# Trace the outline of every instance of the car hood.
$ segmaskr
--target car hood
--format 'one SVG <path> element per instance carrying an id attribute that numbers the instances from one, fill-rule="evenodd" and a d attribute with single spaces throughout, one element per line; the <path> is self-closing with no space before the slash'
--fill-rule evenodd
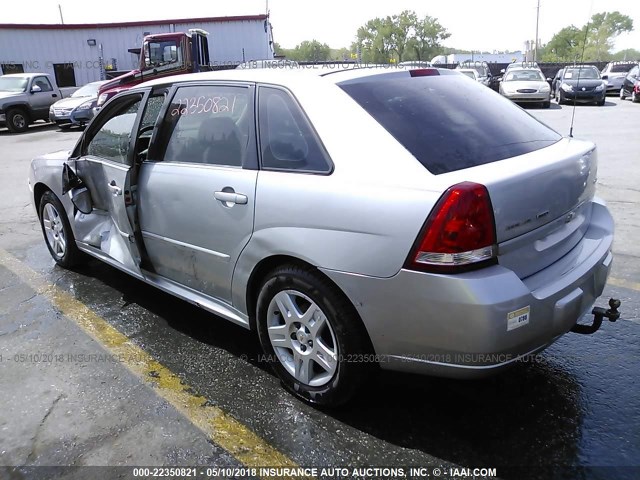
<path id="1" fill-rule="evenodd" d="M 15 96 L 23 95 L 23 92 L 14 92 L 0 91 L 0 99 L 2 99 Z"/>
<path id="2" fill-rule="evenodd" d="M 97 97 L 94 96 L 90 97 L 70 97 L 62 99 L 54 103 L 53 106 L 57 108 L 75 108 L 80 105 L 86 102 L 91 101 L 95 101 Z"/>
<path id="3" fill-rule="evenodd" d="M 564 79 L 561 83 L 565 83 L 574 87 L 579 85 L 581 87 L 595 87 L 604 84 L 604 81 L 599 79 Z"/>
<path id="4" fill-rule="evenodd" d="M 548 87 L 548 83 L 545 81 L 511 81 L 507 82 L 503 82 L 502 86 L 504 91 L 515 91 L 521 89 L 534 89 L 538 90 L 544 87 Z"/>

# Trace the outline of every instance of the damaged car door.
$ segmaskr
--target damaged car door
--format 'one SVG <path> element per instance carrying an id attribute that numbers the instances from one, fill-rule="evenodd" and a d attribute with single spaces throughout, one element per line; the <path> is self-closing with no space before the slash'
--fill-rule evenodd
<path id="1" fill-rule="evenodd" d="M 135 222 L 135 204 L 131 181 L 132 168 L 134 164 L 136 137 L 132 132 L 138 132 L 143 103 L 147 94 L 139 92 L 115 99 L 106 107 L 91 125 L 76 148 L 74 157 L 67 163 L 78 179 L 71 185 L 67 185 L 72 199 L 78 210 L 73 219 L 76 239 L 84 248 L 92 251 L 100 257 L 132 273 L 140 275 L 140 252 L 136 243 L 133 226 Z M 90 196 L 90 205 L 87 205 L 87 190 Z"/>

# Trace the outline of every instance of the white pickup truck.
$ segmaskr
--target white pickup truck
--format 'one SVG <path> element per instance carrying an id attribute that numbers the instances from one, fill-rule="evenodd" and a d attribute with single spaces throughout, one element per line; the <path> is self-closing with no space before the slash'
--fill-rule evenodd
<path id="1" fill-rule="evenodd" d="M 31 123 L 40 119 L 49 121 L 49 109 L 52 104 L 63 98 L 63 94 L 57 86 L 55 81 L 49 74 L 41 73 L 20 73 L 0 76 L 0 126 L 6 126 L 13 133 L 26 131 Z M 77 88 L 73 88 L 65 94 L 69 95 Z"/>

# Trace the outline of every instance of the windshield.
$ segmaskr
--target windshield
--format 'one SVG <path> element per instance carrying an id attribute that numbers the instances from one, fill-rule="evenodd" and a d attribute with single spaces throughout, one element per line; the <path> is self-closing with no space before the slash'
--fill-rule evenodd
<path id="1" fill-rule="evenodd" d="M 575 79 L 573 80 L 582 79 L 600 79 L 600 75 L 598 70 L 594 67 L 588 67 L 584 68 L 568 68 L 565 73 L 564 76 L 565 79 Z"/>
<path id="2" fill-rule="evenodd" d="M 75 92 L 70 96 L 74 97 L 90 97 L 97 96 L 99 88 L 103 82 L 94 82 L 86 85 L 82 87 Z"/>
<path id="3" fill-rule="evenodd" d="M 540 71 L 536 70 L 518 70 L 509 72 L 504 80 L 505 82 L 512 81 L 546 81 Z"/>
<path id="4" fill-rule="evenodd" d="M 461 73 L 475 80 L 476 79 L 476 75 L 475 71 L 461 71 Z"/>
<path id="5" fill-rule="evenodd" d="M 169 40 L 165 41 L 150 41 L 145 46 L 145 66 L 149 68 L 157 67 L 174 63 L 181 62 L 181 53 L 176 40 Z"/>
<path id="6" fill-rule="evenodd" d="M 0 78 L 0 91 L 11 92 L 23 92 L 26 90 L 28 83 L 28 77 L 14 77 L 4 76 Z"/>

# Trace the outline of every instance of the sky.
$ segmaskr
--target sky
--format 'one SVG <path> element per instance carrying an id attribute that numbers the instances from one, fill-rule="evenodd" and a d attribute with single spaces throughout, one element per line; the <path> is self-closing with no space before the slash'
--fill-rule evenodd
<path id="1" fill-rule="evenodd" d="M 269 6 L 275 41 L 285 48 L 292 48 L 303 40 L 315 39 L 334 48 L 349 47 L 354 39 L 358 28 L 373 18 L 396 14 L 406 9 L 413 10 L 420 16 L 429 15 L 436 18 L 452 35 L 443 43 L 448 47 L 482 51 L 523 50 L 525 41 L 535 38 L 537 0 L 437 0 L 267 0 L 171 0 L 134 1 L 128 0 L 90 1 L 84 0 L 26 0 L 22 1 L 4 0 L 0 12 L 0 23 L 60 23 L 60 4 L 65 23 L 87 23 L 171 19 L 216 16 L 243 15 L 264 13 Z M 633 19 L 635 28 L 633 32 L 621 35 L 616 42 L 614 51 L 630 48 L 640 49 L 640 11 L 635 3 L 628 0 L 540 0 L 539 37 L 543 43 L 548 42 L 557 31 L 571 24 L 582 27 L 594 13 L 617 10 Z"/>

